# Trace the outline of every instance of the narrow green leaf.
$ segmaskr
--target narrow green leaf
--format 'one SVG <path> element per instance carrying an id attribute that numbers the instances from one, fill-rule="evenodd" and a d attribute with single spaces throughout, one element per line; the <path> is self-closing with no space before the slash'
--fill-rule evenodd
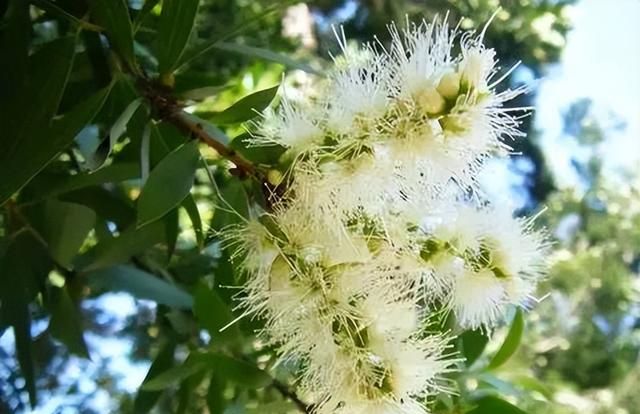
<path id="1" fill-rule="evenodd" d="M 138 31 L 143 22 L 147 16 L 151 14 L 152 11 L 159 2 L 159 0 L 145 0 L 143 6 L 140 11 L 136 16 L 133 25 L 133 29 L 134 33 Z"/>
<path id="2" fill-rule="evenodd" d="M 194 354 L 193 358 L 196 363 L 203 363 L 208 368 L 212 369 L 216 374 L 241 387 L 258 389 L 270 385 L 274 380 L 268 373 L 251 363 L 228 356 L 218 353 L 209 352 L 207 353 Z"/>
<path id="3" fill-rule="evenodd" d="M 253 146 L 250 144 L 251 134 L 246 133 L 233 138 L 230 146 L 246 158 L 256 164 L 273 165 L 278 164 L 280 158 L 286 150 L 286 148 L 279 145 L 257 146 Z"/>
<path id="4" fill-rule="evenodd" d="M 217 141 L 226 146 L 231 142 L 230 138 L 219 128 L 208 121 L 203 119 L 199 117 L 200 114 L 196 115 L 194 114 L 184 113 L 183 116 L 188 119 L 192 122 L 201 126 L 208 135 L 212 137 Z"/>
<path id="5" fill-rule="evenodd" d="M 496 397 L 491 396 L 487 396 L 475 402 L 473 409 L 467 412 L 467 414 L 526 414 L 526 412 L 511 404 L 507 402 Z"/>
<path id="6" fill-rule="evenodd" d="M 532 376 L 522 375 L 515 375 L 510 378 L 513 382 L 515 384 L 526 390 L 538 392 L 541 395 L 548 401 L 552 401 L 554 397 L 552 389 L 540 380 Z"/>
<path id="7" fill-rule="evenodd" d="M 186 292 L 174 285 L 151 274 L 127 265 L 118 265 L 108 268 L 88 273 L 87 278 L 91 287 L 100 290 L 104 289 L 110 291 L 122 291 L 127 292 L 138 298 L 151 300 L 171 307 L 188 309 L 193 305 L 193 298 Z"/>
<path id="8" fill-rule="evenodd" d="M 140 178 L 140 169 L 138 163 L 132 162 L 115 163 L 90 173 L 83 173 L 70 176 L 58 185 L 50 189 L 45 195 L 49 197 L 92 186 L 110 183 L 118 183 L 124 181 Z"/>
<path id="9" fill-rule="evenodd" d="M 118 230 L 128 229 L 135 221 L 135 208 L 129 199 L 124 195 L 116 191 L 110 191 L 102 187 L 92 186 L 65 193 L 60 196 L 61 200 L 86 206 L 95 212 L 101 218 L 112 223 L 116 224 Z"/>
<path id="10" fill-rule="evenodd" d="M 0 102 L 0 124 L 5 128 L 8 120 L 3 118 L 9 115 L 10 108 L 19 99 L 25 80 L 25 73 L 27 72 L 31 29 L 29 10 L 29 3 L 22 0 L 10 0 L 4 3 L 7 8 L 3 19 L 6 25 L 0 32 L 0 48 L 3 52 L 3 63 L 0 72 L 0 88 L 3 92 L 3 98 Z"/>
<path id="11" fill-rule="evenodd" d="M 83 331 L 81 314 L 79 309 L 73 301 L 66 287 L 61 288 L 52 288 L 50 309 L 51 315 L 51 320 L 49 325 L 49 329 L 52 335 L 63 343 L 69 351 L 77 355 L 85 358 L 89 358 L 88 350 L 83 335 Z"/>
<path id="12" fill-rule="evenodd" d="M 34 359 L 31 337 L 31 317 L 29 309 L 29 303 L 43 284 L 43 280 L 49 272 L 50 266 L 46 253 L 38 242 L 27 232 L 22 232 L 14 238 L 6 250 L 4 256 L 0 257 L 0 301 L 2 305 L 0 317 L 2 323 L 13 327 L 16 347 L 16 354 L 22 376 L 24 377 L 31 405 L 35 407 L 37 403 Z"/>
<path id="13" fill-rule="evenodd" d="M 218 375 L 214 372 L 211 376 L 207 393 L 206 398 L 207 406 L 210 413 L 222 413 L 225 411 L 226 403 L 224 395 L 225 388 L 226 384 L 224 380 Z"/>
<path id="14" fill-rule="evenodd" d="M 237 43 L 223 42 L 218 42 L 213 47 L 217 49 L 236 53 L 247 56 L 252 58 L 256 58 L 281 64 L 287 68 L 300 70 L 317 75 L 321 74 L 319 70 L 315 69 L 308 64 L 303 62 L 301 62 L 286 55 L 278 53 L 268 49 L 250 46 Z"/>
<path id="15" fill-rule="evenodd" d="M 280 85 L 276 86 L 253 93 L 243 98 L 228 108 L 221 112 L 208 113 L 207 119 L 212 122 L 218 124 L 228 124 L 244 122 L 255 117 L 260 112 L 267 108 L 274 98 Z"/>
<path id="16" fill-rule="evenodd" d="M 129 16 L 127 2 L 124 0 L 88 0 L 91 15 L 95 22 L 106 30 L 112 47 L 125 61 L 130 67 L 135 68 L 135 63 L 133 33 L 131 21 Z"/>
<path id="17" fill-rule="evenodd" d="M 213 49 L 218 44 L 223 41 L 238 35 L 242 33 L 250 27 L 273 13 L 278 11 L 297 1 L 298 0 L 287 0 L 285 1 L 276 2 L 255 15 L 249 18 L 228 30 L 226 30 L 208 41 L 195 46 L 186 51 L 183 55 L 178 66 L 181 68 L 202 55 Z"/>
<path id="18" fill-rule="evenodd" d="M 462 352 L 465 358 L 465 362 L 467 366 L 471 366 L 480 356 L 484 350 L 488 342 L 489 338 L 480 330 L 467 330 L 459 337 L 462 345 Z"/>
<path id="19" fill-rule="evenodd" d="M 128 124 L 142 103 L 142 98 L 137 98 L 128 104 L 128 105 L 111 127 L 110 130 L 108 140 L 108 147 L 103 147 L 104 143 L 100 146 L 96 152 L 99 150 L 103 150 L 105 154 L 101 154 L 95 157 L 95 161 L 92 167 L 97 169 L 102 166 L 112 152 L 114 147 L 118 141 L 126 131 Z"/>
<path id="20" fill-rule="evenodd" d="M 214 344 L 218 341 L 233 341 L 238 340 L 241 336 L 240 328 L 237 323 L 234 323 L 234 316 L 226 303 L 220 297 L 215 290 L 211 290 L 205 285 L 201 283 L 196 290 L 194 297 L 194 302 L 193 311 L 201 326 L 210 333 Z"/>
<path id="21" fill-rule="evenodd" d="M 207 365 L 203 362 L 193 360 L 190 356 L 182 365 L 171 368 L 153 377 L 142 385 L 142 390 L 149 391 L 158 391 L 163 390 L 184 380 L 204 370 Z"/>
<path id="22" fill-rule="evenodd" d="M 228 182 L 220 191 L 220 197 L 215 200 L 216 207 L 211 225 L 213 229 L 219 230 L 230 224 L 238 223 L 244 217 L 248 217 L 249 205 L 247 193 L 241 182 L 234 180 Z"/>
<path id="23" fill-rule="evenodd" d="M 161 76 L 172 72 L 180 58 L 188 41 L 193 29 L 198 8 L 199 0 L 163 0 L 161 18 L 160 16 L 158 39 L 159 48 L 157 54 L 159 65 L 158 69 Z"/>
<path id="24" fill-rule="evenodd" d="M 524 329 L 524 318 L 522 310 L 519 307 L 516 312 L 509 331 L 502 345 L 490 362 L 488 368 L 493 369 L 497 368 L 504 364 L 516 351 L 521 341 Z"/>
<path id="25" fill-rule="evenodd" d="M 80 204 L 61 202 L 54 200 L 48 200 L 45 204 L 44 208 L 45 222 L 42 234 L 48 244 L 49 251 L 52 257 L 59 263 L 66 267 L 70 267 L 72 260 L 75 256 L 95 223 L 96 215 L 92 210 Z"/>
<path id="26" fill-rule="evenodd" d="M 179 218 L 178 209 L 176 208 L 171 210 L 165 215 L 163 220 L 165 225 L 165 234 L 166 238 L 167 250 L 168 261 L 170 261 L 175 249 L 177 241 L 179 230 Z"/>
<path id="27" fill-rule="evenodd" d="M 81 129 L 89 123 L 101 108 L 111 88 L 105 88 L 94 95 L 86 101 L 79 104 L 59 119 L 55 120 L 50 127 L 33 133 L 18 142 L 13 153 L 4 152 L 0 153 L 0 174 L 3 178 L 0 182 L 0 205 L 4 203 L 13 193 L 17 191 L 28 182 L 60 153 L 72 143 L 75 136 L 79 133 Z M 32 151 L 35 147 L 38 151 Z"/>
<path id="28" fill-rule="evenodd" d="M 173 366 L 174 360 L 174 356 L 176 345 L 174 342 L 167 342 L 160 350 L 152 363 L 140 389 L 139 389 L 134 401 L 134 407 L 133 411 L 138 414 L 147 413 L 152 409 L 162 394 L 160 391 L 148 391 L 144 389 L 145 384 L 149 382 L 153 378 L 168 370 Z"/>
<path id="29" fill-rule="evenodd" d="M 77 268 L 85 271 L 89 271 L 107 267 L 112 265 L 126 262 L 132 257 L 165 240 L 164 227 L 161 222 L 159 222 L 138 228 L 129 228 L 117 237 L 105 240 L 99 243 L 78 259 Z"/>
<path id="30" fill-rule="evenodd" d="M 139 227 L 158 219 L 180 204 L 190 192 L 199 158 L 198 144 L 195 140 L 181 146 L 168 155 L 152 170 L 149 177 L 142 190 L 138 203 L 138 218 L 137 222 Z"/>
<path id="31" fill-rule="evenodd" d="M 184 200 L 182 204 L 190 219 L 192 224 L 198 246 L 201 250 L 204 246 L 204 236 L 202 220 L 196 203 L 194 198 L 192 195 L 188 195 Z"/>

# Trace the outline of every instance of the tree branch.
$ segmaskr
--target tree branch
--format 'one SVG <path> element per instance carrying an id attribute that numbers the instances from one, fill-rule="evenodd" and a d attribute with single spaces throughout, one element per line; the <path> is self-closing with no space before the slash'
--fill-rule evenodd
<path id="1" fill-rule="evenodd" d="M 212 148 L 222 156 L 234 164 L 236 168 L 231 172 L 241 178 L 248 177 L 253 177 L 262 182 L 264 181 L 263 173 L 250 161 L 245 158 L 235 150 L 229 147 L 212 136 L 206 131 L 201 123 L 192 121 L 182 109 L 182 107 L 176 98 L 162 85 L 142 77 L 136 76 L 136 82 L 142 94 L 147 100 L 154 113 L 158 118 L 171 124 L 186 135 L 194 139 L 198 139 Z"/>
<path id="2" fill-rule="evenodd" d="M 272 385 L 282 396 L 292 401 L 297 407 L 300 411 L 306 414 L 312 414 L 312 407 L 306 404 L 299 398 L 295 392 L 290 389 L 287 385 L 274 378 Z"/>

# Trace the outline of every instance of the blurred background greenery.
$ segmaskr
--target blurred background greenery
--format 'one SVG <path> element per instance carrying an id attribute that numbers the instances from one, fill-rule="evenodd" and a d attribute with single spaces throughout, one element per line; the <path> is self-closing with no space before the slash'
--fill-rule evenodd
<path id="1" fill-rule="evenodd" d="M 504 85 L 527 84 L 532 91 L 511 105 L 537 107 L 523 125 L 530 138 L 514 144 L 514 156 L 489 167 L 488 190 L 514 200 L 522 213 L 542 212 L 538 220 L 550 229 L 556 244 L 550 276 L 540 289 L 541 302 L 528 313 L 524 339 L 518 353 L 494 375 L 468 380 L 470 390 L 489 383 L 530 414 L 640 414 L 640 172 L 629 153 L 638 149 L 628 143 L 637 139 L 639 106 L 623 109 L 611 104 L 640 94 L 637 39 L 632 32 L 619 39 L 603 33 L 638 29 L 630 16 L 640 17 L 639 3 L 633 0 L 614 2 L 591 0 L 462 0 L 458 1 L 364 0 L 326 0 L 281 4 L 263 0 L 201 0 L 196 23 L 196 39 L 226 38 L 176 74 L 175 89 L 189 92 L 194 113 L 202 116 L 225 108 L 250 93 L 276 85 L 283 79 L 292 89 L 310 82 L 310 74 L 295 68 L 300 64 L 321 71 L 328 66 L 329 54 L 338 51 L 331 25 L 343 25 L 349 40 L 369 40 L 376 34 L 384 43 L 387 23 L 445 15 L 465 29 L 482 27 L 500 5 L 501 9 L 487 31 L 486 43 L 497 50 L 503 71 L 522 61 Z M 52 331 L 52 318 L 44 303 L 32 304 L 31 336 L 39 398 L 37 413 L 144 412 L 148 403 L 138 390 L 153 360 L 156 366 L 168 354 L 183 358 L 188 350 L 209 344 L 212 335 L 199 329 L 184 313 L 131 293 L 114 293 L 119 286 L 88 285 L 73 293 L 84 298 L 80 303 L 84 349 L 76 350 Z M 195 238 L 188 215 L 180 209 L 175 256 L 165 265 L 165 251 L 146 250 L 144 256 L 132 259 L 138 269 L 164 274 L 187 286 L 197 286 L 200 279 L 225 285 L 229 265 L 210 235 L 203 243 Z M 150 397 L 159 412 L 216 412 L 215 388 L 229 413 L 286 412 L 274 391 L 230 390 L 212 380 L 209 389 L 195 379 L 173 391 Z M 108 56 L 92 53 L 91 45 L 101 39 L 89 30 L 81 34 L 84 50 L 77 57 L 59 112 L 110 81 Z M 106 189 L 89 187 L 65 193 L 64 200 L 117 211 L 120 217 L 102 217 L 103 227 L 96 226 L 94 239 L 100 241 L 113 224 L 130 220 L 130 204 L 139 193 L 139 183 L 131 179 Z M 28 411 L 28 394 L 15 355 L 14 335 L 4 323 L 0 326 L 0 414 Z M 30 6 L 33 44 L 43 43 L 69 30 L 69 22 L 59 10 L 83 10 L 83 1 L 41 0 Z M 130 0 L 130 12 L 137 26 L 136 55 L 153 66 L 158 47 L 154 36 L 160 22 L 157 1 Z M 89 171 L 100 140 L 97 130 L 86 128 L 77 139 L 77 147 L 48 168 L 52 176 L 64 165 L 77 162 L 77 172 Z M 214 214 L 212 187 L 200 170 L 192 193 L 206 227 L 219 228 L 221 214 Z M 114 148 L 116 162 L 138 159 L 135 143 L 144 133 L 135 113 L 121 145 Z M 587 32 L 630 46 L 621 50 L 632 57 L 614 56 L 619 44 L 607 53 L 602 43 L 589 44 L 577 34 Z M 575 60 L 594 66 L 580 68 L 593 77 L 578 90 L 569 79 Z M 39 176 L 20 195 L 28 201 L 52 184 Z M 124 109 L 133 97 L 123 90 L 111 95 L 105 106 Z M 218 169 L 214 178 L 228 197 L 238 192 L 224 171 Z M 590 90 L 603 83 L 613 98 L 602 103 Z M 224 126 L 224 133 L 235 137 L 245 132 L 241 125 Z M 234 290 L 222 289 L 218 293 L 227 304 Z M 270 350 L 256 349 L 252 357 L 259 361 Z M 180 139 L 158 126 L 167 141 Z M 255 324 L 244 321 L 243 331 L 252 333 Z M 115 118 L 103 108 L 104 125 Z M 1 0 L 0 13 L 7 11 L 9 1 Z M 597 68 L 619 58 L 610 68 Z M 209 246 L 201 251 L 194 247 L 200 243 Z M 90 360 L 77 356 L 88 352 Z"/>

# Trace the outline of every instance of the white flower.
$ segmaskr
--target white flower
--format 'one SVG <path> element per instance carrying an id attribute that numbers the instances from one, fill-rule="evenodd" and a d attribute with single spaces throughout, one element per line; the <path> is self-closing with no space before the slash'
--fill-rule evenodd
<path id="1" fill-rule="evenodd" d="M 485 158 L 509 151 L 503 139 L 520 137 L 518 117 L 502 105 L 522 90 L 495 92 L 495 53 L 481 44 L 482 36 L 462 35 L 460 55 L 453 55 L 456 33 L 436 20 L 400 30 L 391 25 L 392 44 L 387 51 L 367 45 L 355 50 L 347 47 L 343 32 L 338 39 L 344 55 L 334 59 L 335 67 L 324 83 L 319 96 L 294 104 L 285 97 L 277 112 L 266 114 L 254 135 L 254 145 L 282 144 L 293 158 L 282 161 L 287 188 L 272 201 L 269 213 L 224 230 L 225 246 L 235 248 L 234 257 L 249 277 L 240 300 L 246 314 L 265 319 L 264 338 L 275 347 L 282 361 L 299 365 L 299 390 L 319 414 L 426 414 L 429 397 L 450 391 L 442 378 L 458 360 L 448 349 L 449 334 L 424 332 L 433 320 L 452 312 L 461 328 L 488 329 L 500 322 L 508 306 L 526 306 L 545 270 L 546 236 L 533 228 L 533 220 L 513 218 L 510 211 L 495 208 L 476 187 L 475 179 Z"/>
<path id="2" fill-rule="evenodd" d="M 324 132 L 318 125 L 319 121 L 316 118 L 316 109 L 309 105 L 296 104 L 290 101 L 285 95 L 282 99 L 279 107 L 277 111 L 269 110 L 263 114 L 263 120 L 257 125 L 257 132 L 254 133 L 251 141 L 253 145 L 261 146 L 277 144 L 287 148 L 295 155 L 313 150 L 319 146 L 324 138 Z"/>

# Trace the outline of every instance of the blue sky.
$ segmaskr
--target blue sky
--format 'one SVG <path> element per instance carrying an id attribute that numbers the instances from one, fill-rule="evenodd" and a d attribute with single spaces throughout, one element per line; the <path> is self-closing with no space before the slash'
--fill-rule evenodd
<path id="1" fill-rule="evenodd" d="M 612 116 L 625 121 L 628 126 L 622 131 L 610 131 L 601 152 L 610 171 L 616 168 L 637 168 L 640 155 L 640 0 L 583 0 L 570 9 L 570 17 L 574 27 L 569 34 L 560 64 L 550 68 L 539 86 L 536 105 L 536 126 L 542 133 L 542 141 L 548 161 L 555 172 L 558 185 L 569 186 L 575 184 L 575 175 L 569 163 L 574 148 L 561 138 L 562 121 L 561 114 L 571 103 L 581 98 L 590 98 L 594 101 L 597 118 L 605 126 L 611 123 Z"/>

